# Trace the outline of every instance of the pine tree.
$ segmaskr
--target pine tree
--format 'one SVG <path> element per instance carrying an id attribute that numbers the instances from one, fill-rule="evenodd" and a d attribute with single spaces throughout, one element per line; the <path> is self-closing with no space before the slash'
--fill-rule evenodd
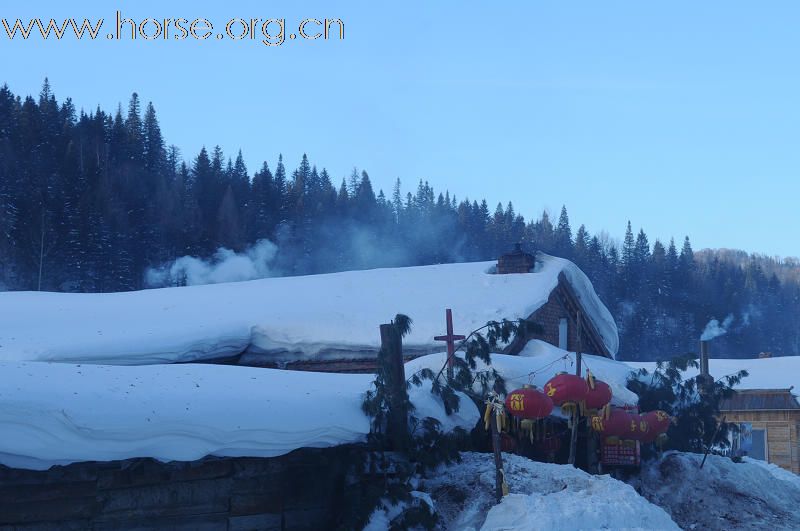
<path id="1" fill-rule="evenodd" d="M 566 207 L 562 205 L 562 207 L 555 233 L 555 245 L 556 253 L 561 256 L 569 258 L 572 254 L 572 233 Z"/>

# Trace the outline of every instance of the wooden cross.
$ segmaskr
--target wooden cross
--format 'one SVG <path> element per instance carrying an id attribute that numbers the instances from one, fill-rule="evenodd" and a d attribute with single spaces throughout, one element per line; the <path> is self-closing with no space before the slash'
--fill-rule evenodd
<path id="1" fill-rule="evenodd" d="M 455 352 L 455 341 L 464 340 L 466 336 L 462 335 L 456 335 L 453 333 L 452 310 L 448 308 L 446 311 L 446 323 L 447 335 L 435 336 L 433 340 L 440 341 L 445 341 L 447 345 L 447 377 L 449 381 L 453 378 L 453 359 Z"/>

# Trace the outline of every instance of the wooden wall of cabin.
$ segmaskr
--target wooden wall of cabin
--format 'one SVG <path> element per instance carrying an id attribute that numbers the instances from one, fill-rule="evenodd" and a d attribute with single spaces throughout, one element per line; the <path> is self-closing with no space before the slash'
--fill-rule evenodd
<path id="1" fill-rule="evenodd" d="M 767 440 L 768 461 L 796 474 L 800 474 L 800 410 L 785 410 L 781 411 L 723 411 L 727 422 L 740 422 L 751 423 L 753 428 L 766 430 Z"/>

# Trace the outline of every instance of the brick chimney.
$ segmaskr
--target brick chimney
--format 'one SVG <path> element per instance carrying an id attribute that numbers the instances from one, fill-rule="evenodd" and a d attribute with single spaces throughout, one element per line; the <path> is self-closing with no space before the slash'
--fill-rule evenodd
<path id="1" fill-rule="evenodd" d="M 533 255 L 523 251 L 520 243 L 516 243 L 512 252 L 503 255 L 498 259 L 497 268 L 497 274 L 530 273 L 534 267 L 535 263 L 535 259 Z"/>

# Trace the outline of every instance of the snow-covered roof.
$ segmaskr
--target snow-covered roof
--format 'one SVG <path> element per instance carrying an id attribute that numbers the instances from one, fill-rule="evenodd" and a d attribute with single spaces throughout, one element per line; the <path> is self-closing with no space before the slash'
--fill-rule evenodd
<path id="1" fill-rule="evenodd" d="M 743 379 L 736 389 L 746 390 L 751 389 L 791 389 L 794 395 L 800 394 L 800 356 L 789 356 L 785 357 L 746 359 L 709 359 L 709 374 L 716 379 L 735 374 L 742 369 L 748 371 L 749 375 Z M 644 368 L 651 372 L 655 369 L 655 362 L 625 362 L 633 368 Z M 684 375 L 684 379 L 697 376 L 700 370 L 694 368 L 689 368 Z"/>
<path id="2" fill-rule="evenodd" d="M 326 447 L 365 441 L 370 421 L 360 408 L 366 391 L 370 389 L 375 375 L 322 373 L 204 364 L 178 364 L 129 367 L 38 362 L 0 362 L 0 464 L 17 468 L 44 469 L 54 465 L 85 461 L 106 461 L 142 457 L 168 460 L 191 461 L 208 455 L 266 457 L 278 456 L 303 447 Z M 461 408 L 455 415 L 446 415 L 441 399 L 430 392 L 430 381 L 408 391 L 416 416 L 438 418 L 446 432 L 458 427 L 471 430 L 479 419 L 478 407 L 460 392 Z"/>
<path id="3" fill-rule="evenodd" d="M 534 273 L 499 275 L 487 273 L 495 262 L 481 262 L 344 272 L 332 274 L 264 279 L 245 282 L 103 294 L 74 294 L 27 292 L 0 292 L 0 360 L 56 361 L 129 365 L 214 359 L 248 351 L 286 359 L 301 357 L 345 357 L 350 353 L 376 352 L 380 343 L 378 326 L 402 312 L 415 320 L 411 334 L 404 339 L 405 348 L 430 352 L 443 346 L 432 337 L 444 333 L 444 309 L 452 308 L 456 333 L 467 333 L 486 324 L 489 320 L 525 318 L 546 303 L 562 272 L 569 281 L 610 353 L 617 354 L 618 337 L 613 318 L 600 300 L 587 277 L 572 262 L 540 253 Z"/>
<path id="4" fill-rule="evenodd" d="M 267 457 L 281 455 L 301 447 L 324 447 L 363 441 L 369 430 L 369 421 L 360 408 L 366 391 L 371 388 L 375 375 L 321 373 L 207 364 L 175 364 L 122 367 L 111 365 L 0 361 L 0 464 L 20 468 L 44 469 L 54 465 L 82 461 L 106 461 L 141 457 L 187 461 L 208 455 Z M 519 356 L 492 354 L 492 367 L 506 379 L 509 390 L 529 382 L 541 386 L 560 370 L 571 369 L 575 355 L 534 339 Z M 408 388 L 414 416 L 437 418 L 446 432 L 459 427 L 470 431 L 481 417 L 475 403 L 460 392 L 460 411 L 447 416 L 440 398 L 430 392 L 431 382 L 426 380 L 422 385 Z M 636 404 L 637 397 L 624 387 L 630 369 L 626 364 L 601 357 L 584 355 L 584 366 L 612 387 L 614 404 Z M 439 372 L 447 357 L 442 352 L 416 358 L 404 365 L 407 378 L 424 367 Z"/>
<path id="5" fill-rule="evenodd" d="M 531 340 L 518 355 L 491 354 L 491 368 L 497 371 L 503 378 L 509 391 L 527 384 L 534 385 L 542 389 L 548 381 L 560 371 L 575 373 L 575 353 L 566 351 L 540 340 Z M 638 396 L 625 386 L 632 369 L 625 363 L 600 356 L 582 354 L 582 374 L 586 376 L 586 369 L 590 370 L 596 378 L 610 385 L 612 392 L 612 404 L 619 406 L 634 405 L 638 403 Z M 406 374 L 410 375 L 426 367 L 439 371 L 446 359 L 446 353 L 436 353 L 409 361 L 405 366 Z M 480 360 L 476 360 L 476 371 L 488 370 L 488 366 Z M 558 415 L 558 408 L 554 414 Z"/>

